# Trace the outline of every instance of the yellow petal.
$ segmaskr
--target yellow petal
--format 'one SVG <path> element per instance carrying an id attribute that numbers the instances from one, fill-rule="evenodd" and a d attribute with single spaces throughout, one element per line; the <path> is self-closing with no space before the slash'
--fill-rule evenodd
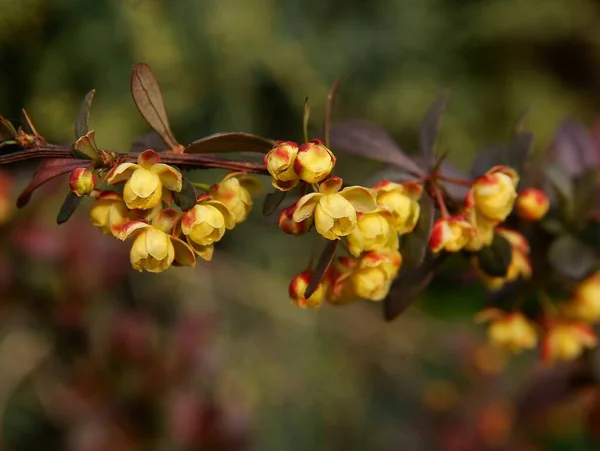
<path id="1" fill-rule="evenodd" d="M 296 209 L 293 215 L 293 220 L 296 222 L 300 222 L 307 219 L 313 215 L 316 207 L 323 195 L 320 193 L 310 193 L 300 198 L 296 205 Z"/>
<path id="2" fill-rule="evenodd" d="M 376 193 L 373 190 L 359 186 L 352 186 L 343 189 L 339 194 L 349 201 L 353 206 L 356 212 L 371 212 L 377 209 Z"/>
<path id="3" fill-rule="evenodd" d="M 151 172 L 155 173 L 159 178 L 163 186 L 169 190 L 176 192 L 180 192 L 182 188 L 182 174 L 176 169 L 170 166 L 165 164 L 160 163 L 158 164 L 154 164 L 151 168 Z"/>

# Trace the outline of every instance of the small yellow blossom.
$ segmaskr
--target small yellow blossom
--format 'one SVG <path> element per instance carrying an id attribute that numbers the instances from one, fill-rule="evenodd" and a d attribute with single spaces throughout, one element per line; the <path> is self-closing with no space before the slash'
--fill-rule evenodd
<path id="1" fill-rule="evenodd" d="M 321 181 L 328 177 L 336 163 L 336 159 L 332 152 L 325 146 L 321 140 L 315 139 L 307 143 L 301 145 L 298 150 L 294 164 L 294 170 L 301 180 L 307 183 L 313 184 Z"/>

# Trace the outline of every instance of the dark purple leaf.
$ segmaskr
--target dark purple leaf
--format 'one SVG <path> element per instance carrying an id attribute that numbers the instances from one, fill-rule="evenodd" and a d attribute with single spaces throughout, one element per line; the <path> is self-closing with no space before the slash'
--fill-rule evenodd
<path id="1" fill-rule="evenodd" d="M 71 192 L 69 192 L 66 197 L 59 211 L 57 218 L 57 224 L 61 225 L 69 220 L 72 215 L 80 205 L 83 197 L 78 196 Z"/>
<path id="2" fill-rule="evenodd" d="M 508 160 L 507 165 L 515 169 L 518 173 L 522 173 L 523 170 L 533 148 L 533 134 L 530 132 L 518 132 L 513 136 L 508 148 Z"/>
<path id="3" fill-rule="evenodd" d="M 145 63 L 139 63 L 134 66 L 131 79 L 131 90 L 134 101 L 140 112 L 148 123 L 161 137 L 166 145 L 173 149 L 179 146 L 170 128 L 161 90 L 157 80 L 150 66 Z"/>
<path id="4" fill-rule="evenodd" d="M 95 94 L 95 90 L 92 90 L 87 93 L 80 106 L 75 122 L 75 138 L 78 139 L 83 136 L 87 134 L 89 129 L 88 125 L 91 105 Z"/>
<path id="5" fill-rule="evenodd" d="M 557 273 L 565 277 L 577 280 L 584 278 L 591 270 L 596 260 L 594 250 L 574 237 L 566 234 L 555 239 L 549 247 L 547 257 L 550 264 Z"/>
<path id="6" fill-rule="evenodd" d="M 549 155 L 552 161 L 559 166 L 570 176 L 579 175 L 587 169 L 593 167 L 597 168 L 600 164 L 600 158 L 597 152 L 590 132 L 581 124 L 573 119 L 569 119 L 560 126 L 553 142 L 550 147 Z"/>
<path id="7" fill-rule="evenodd" d="M 496 145 L 492 145 L 484 149 L 478 153 L 473 162 L 470 172 L 470 177 L 475 178 L 486 173 L 488 170 L 497 165 L 504 165 L 508 164 L 507 151 L 503 145 L 497 144 Z"/>
<path id="8" fill-rule="evenodd" d="M 435 158 L 434 151 L 436 139 L 438 134 L 441 117 L 444 112 L 450 97 L 450 92 L 446 90 L 441 92 L 436 100 L 431 106 L 427 112 L 420 126 L 420 146 L 426 162 L 429 168 L 433 168 L 435 164 Z"/>
<path id="9" fill-rule="evenodd" d="M 420 206 L 420 216 L 414 231 L 400 237 L 400 252 L 403 258 L 403 265 L 410 268 L 418 268 L 422 263 L 426 254 L 435 214 L 434 203 L 431 197 L 424 192 L 419 202 Z"/>
<path id="10" fill-rule="evenodd" d="M 494 277 L 505 277 L 512 259 L 512 248 L 509 242 L 503 237 L 501 235 L 495 234 L 491 245 L 484 247 L 476 253 L 480 269 L 488 275 Z"/>
<path id="11" fill-rule="evenodd" d="M 274 213 L 285 198 L 288 192 L 289 191 L 281 191 L 276 189 L 275 191 L 266 195 L 265 198 L 262 209 L 263 215 L 268 216 Z"/>
<path id="12" fill-rule="evenodd" d="M 265 154 L 272 149 L 274 142 L 270 140 L 249 133 L 239 132 L 225 132 L 211 135 L 200 139 L 187 146 L 184 153 L 208 153 L 213 154 L 217 153 L 238 152 L 255 152 Z"/>
<path id="13" fill-rule="evenodd" d="M 182 191 L 174 193 L 174 202 L 184 211 L 192 209 L 196 204 L 197 198 L 197 194 L 194 185 L 185 177 L 183 177 L 182 182 Z"/>
<path id="14" fill-rule="evenodd" d="M 440 183 L 443 187 L 445 192 L 454 200 L 463 202 L 469 190 L 469 187 L 444 181 L 440 181 Z M 444 159 L 439 168 L 440 175 L 450 178 L 464 180 L 468 180 L 471 178 L 466 174 L 457 168 L 451 163 Z M 414 158 L 417 164 L 424 165 L 424 156 L 420 155 L 416 155 Z"/>
<path id="15" fill-rule="evenodd" d="M 43 161 L 36 169 L 32 179 L 19 196 L 17 200 L 17 207 L 20 208 L 24 207 L 29 201 L 34 190 L 36 189 L 45 183 L 59 176 L 70 172 L 77 167 L 88 167 L 93 163 L 89 160 L 57 159 Z"/>
<path id="16" fill-rule="evenodd" d="M 305 297 L 308 298 L 314 293 L 323 279 L 334 258 L 337 247 L 339 244 L 340 240 L 330 240 L 327 244 L 320 256 L 316 267 L 312 273 L 308 286 L 305 292 Z"/>
<path id="17" fill-rule="evenodd" d="M 387 321 L 391 321 L 406 310 L 417 299 L 432 280 L 436 270 L 446 259 L 451 254 L 445 253 L 441 253 L 434 257 L 430 255 L 419 268 L 415 269 L 404 266 L 393 284 L 388 295 L 384 300 L 383 304 L 384 312 L 384 317 Z"/>
<path id="18" fill-rule="evenodd" d="M 424 171 L 407 155 L 403 151 L 384 130 L 377 126 L 367 122 L 356 120 L 349 120 L 347 121 L 334 123 L 331 128 L 331 146 L 335 149 L 339 149 L 352 154 L 372 159 L 396 166 L 405 170 L 418 177 L 423 175 Z"/>

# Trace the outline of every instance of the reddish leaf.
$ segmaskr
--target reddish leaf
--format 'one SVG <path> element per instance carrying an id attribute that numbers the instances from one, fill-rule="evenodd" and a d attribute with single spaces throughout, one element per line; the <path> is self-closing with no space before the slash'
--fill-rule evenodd
<path id="1" fill-rule="evenodd" d="M 563 169 L 569 176 L 578 175 L 587 169 L 593 167 L 598 167 L 600 164 L 600 157 L 597 153 L 591 135 L 585 127 L 577 121 L 571 119 L 566 121 L 561 125 L 551 146 L 549 151 L 552 161 Z"/>
<path id="2" fill-rule="evenodd" d="M 594 250 L 574 237 L 566 234 L 555 239 L 550 246 L 548 250 L 548 261 L 555 271 L 561 275 L 575 280 L 579 280 L 585 277 L 589 273 L 595 262 L 595 254 Z"/>
<path id="3" fill-rule="evenodd" d="M 506 156 L 507 150 L 502 144 L 496 144 L 485 148 L 477 154 L 472 164 L 470 172 L 470 177 L 475 178 L 486 173 L 488 170 L 497 165 L 503 165 L 508 163 Z"/>
<path id="4" fill-rule="evenodd" d="M 308 298 L 314 293 L 323 279 L 334 258 L 338 244 L 339 244 L 340 240 L 330 240 L 321 255 L 315 269 L 312 273 L 310 281 L 305 293 L 305 297 Z"/>
<path id="5" fill-rule="evenodd" d="M 69 220 L 72 215 L 79 206 L 84 198 L 78 196 L 71 192 L 69 192 L 65 198 L 57 216 L 57 224 L 61 225 Z"/>
<path id="6" fill-rule="evenodd" d="M 450 97 L 450 92 L 446 90 L 441 92 L 436 100 L 431 106 L 427 112 L 421 124 L 420 131 L 420 146 L 426 162 L 429 168 L 433 168 L 435 161 L 434 151 L 435 143 L 438 133 L 441 117 L 444 112 Z"/>
<path id="7" fill-rule="evenodd" d="M 5 117 L 0 116 L 0 142 L 14 139 L 17 135 L 16 129 L 14 127 L 11 122 L 4 118 Z"/>
<path id="8" fill-rule="evenodd" d="M 88 160 L 66 159 L 53 159 L 44 161 L 36 168 L 32 179 L 19 196 L 17 200 L 17 207 L 20 208 L 24 207 L 29 201 L 34 190 L 36 189 L 45 183 L 61 175 L 68 173 L 77 167 L 88 167 L 93 163 Z"/>
<path id="9" fill-rule="evenodd" d="M 150 66 L 144 63 L 140 63 L 135 65 L 132 72 L 131 87 L 133 98 L 141 114 L 152 128 L 156 130 L 166 144 L 171 148 L 175 148 L 179 145 L 174 136 L 170 128 L 162 94 L 157 80 Z"/>
<path id="10" fill-rule="evenodd" d="M 92 90 L 87 93 L 80 106 L 75 122 L 75 138 L 78 139 L 83 136 L 87 134 L 89 129 L 88 124 L 90 112 L 91 105 L 95 94 L 95 90 Z"/>
<path id="11" fill-rule="evenodd" d="M 507 165 L 515 169 L 518 173 L 522 172 L 533 148 L 534 135 L 530 132 L 522 131 L 514 134 L 508 148 L 508 160 Z"/>
<path id="12" fill-rule="evenodd" d="M 160 136 L 157 132 L 153 130 L 136 139 L 132 142 L 130 147 L 129 152 L 134 153 L 140 153 L 148 149 L 154 150 L 158 152 L 163 151 L 169 149 L 162 140 Z"/>
<path id="13" fill-rule="evenodd" d="M 422 176 L 425 172 L 407 155 L 403 151 L 384 130 L 377 126 L 367 122 L 356 120 L 350 120 L 342 122 L 334 123 L 331 128 L 331 146 L 352 154 L 379 161 L 404 169 L 416 176 Z"/>
<path id="14" fill-rule="evenodd" d="M 509 242 L 505 238 L 496 233 L 490 246 L 486 246 L 477 252 L 477 256 L 480 268 L 484 272 L 488 275 L 494 277 L 505 277 L 511 262 L 513 250 Z"/>
<path id="15" fill-rule="evenodd" d="M 388 295 L 384 300 L 383 304 L 384 312 L 384 317 L 387 321 L 391 321 L 406 310 L 420 295 L 433 279 L 436 270 L 445 260 L 450 254 L 446 253 L 442 253 L 434 257 L 429 257 L 419 268 L 415 269 L 404 266 L 392 286 Z"/>
<path id="16" fill-rule="evenodd" d="M 263 215 L 268 216 L 275 212 L 279 206 L 283 201 L 287 195 L 288 191 L 274 190 L 276 191 L 266 194 L 262 209 Z"/>
<path id="17" fill-rule="evenodd" d="M 273 141 L 249 133 L 239 132 L 225 132 L 211 135 L 200 139 L 187 146 L 184 153 L 209 153 L 246 152 L 255 152 L 264 154 L 271 150 L 274 144 Z"/>
<path id="18" fill-rule="evenodd" d="M 403 265 L 410 268 L 418 268 L 422 263 L 425 258 L 434 218 L 435 214 L 434 203 L 431 197 L 424 192 L 420 200 L 420 215 L 416 226 L 413 232 L 400 237 L 400 252 L 403 258 Z"/>
<path id="19" fill-rule="evenodd" d="M 188 178 L 183 177 L 182 190 L 179 192 L 174 193 L 174 202 L 184 211 L 191 209 L 196 205 L 197 195 L 194 185 L 190 182 Z"/>

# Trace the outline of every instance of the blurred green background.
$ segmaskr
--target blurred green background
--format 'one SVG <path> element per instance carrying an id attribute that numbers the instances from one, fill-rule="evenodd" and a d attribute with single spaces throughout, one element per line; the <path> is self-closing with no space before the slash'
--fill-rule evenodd
<path id="1" fill-rule="evenodd" d="M 286 298 L 288 278 L 304 268 L 311 243 L 274 232 L 274 224 L 257 213 L 225 238 L 212 263 L 152 276 L 134 274 L 127 266 L 127 246 L 101 236 L 86 223 L 84 212 L 67 226 L 55 227 L 54 220 L 65 185 L 45 194 L 3 226 L 1 262 L 9 268 L 2 303 L 0 357 L 0 405 L 6 449 L 132 450 L 241 449 L 266 450 L 496 450 L 589 449 L 579 419 L 585 399 L 576 398 L 545 415 L 541 425 L 519 421 L 518 397 L 532 376 L 535 355 L 514 359 L 505 371 L 502 357 L 485 346 L 482 329 L 471 325 L 470 315 L 483 306 L 482 289 L 433 289 L 425 302 L 390 324 L 384 322 L 378 305 L 364 304 L 306 312 L 294 308 Z M 559 122 L 571 114 L 590 124 L 596 118 L 600 84 L 600 2 L 593 0 L 334 0 L 327 2 L 312 0 L 0 0 L 0 114 L 15 121 L 24 106 L 40 131 L 51 142 L 69 143 L 78 104 L 89 89 L 97 89 L 90 121 L 100 147 L 126 151 L 132 141 L 149 130 L 129 97 L 130 70 L 136 62 L 148 62 L 159 77 L 174 133 L 183 144 L 218 131 L 248 131 L 275 139 L 301 140 L 300 113 L 305 97 L 311 99 L 313 134 L 319 136 L 323 100 L 336 76 L 342 78 L 334 117 L 367 119 L 387 129 L 407 152 L 416 149 L 418 124 L 440 89 L 449 88 L 453 95 L 443 123 L 441 143 L 459 166 L 466 167 L 475 152 L 491 142 L 504 141 L 516 118 L 529 107 L 528 127 L 536 134 L 536 148 L 547 146 Z M 359 181 L 378 165 L 340 154 L 343 175 Z M 18 185 L 25 183 L 29 167 L 14 169 Z M 219 175 L 202 175 L 209 182 Z"/>

